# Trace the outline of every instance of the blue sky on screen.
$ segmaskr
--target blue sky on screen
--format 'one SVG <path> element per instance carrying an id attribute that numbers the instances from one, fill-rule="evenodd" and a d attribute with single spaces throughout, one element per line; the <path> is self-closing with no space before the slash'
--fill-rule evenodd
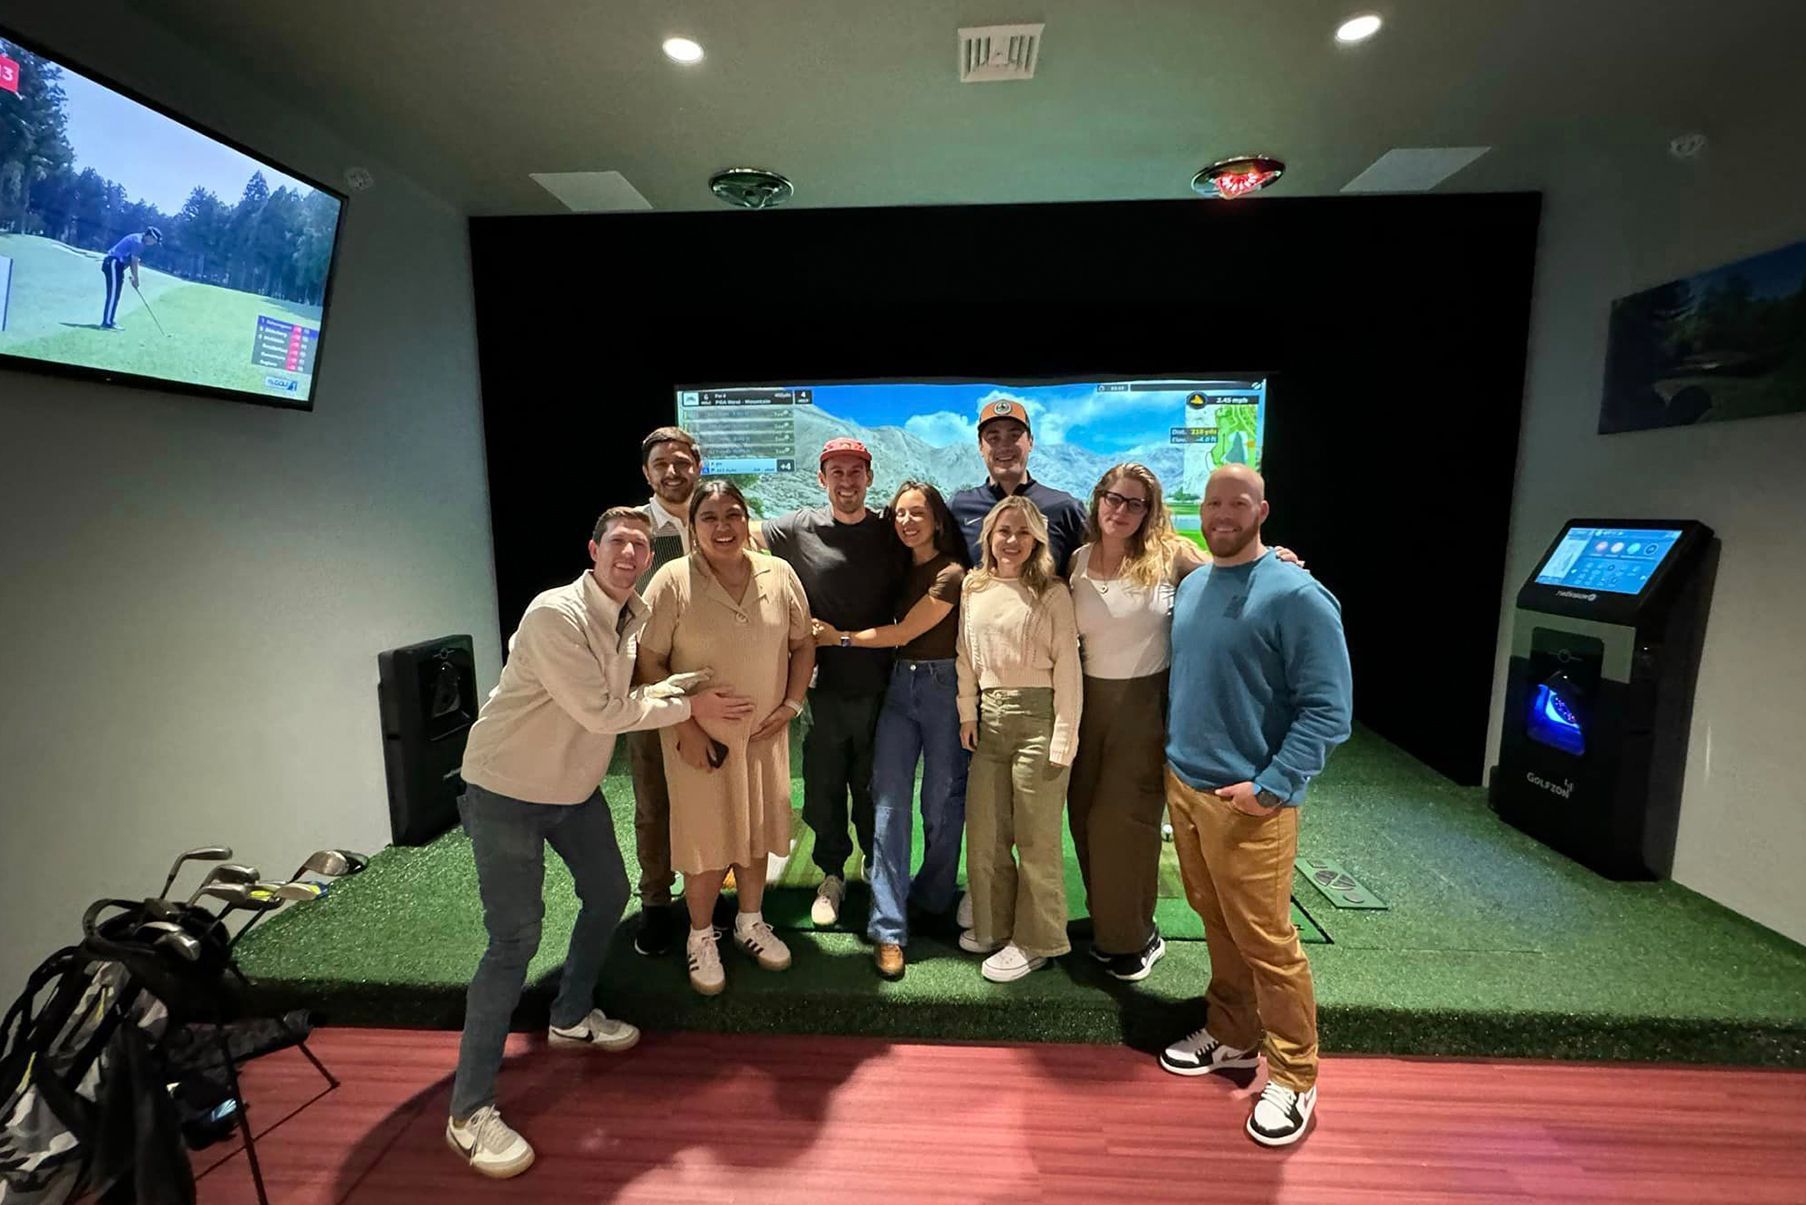
<path id="1" fill-rule="evenodd" d="M 1735 276 L 1742 276 L 1749 283 L 1751 296 L 1758 299 L 1769 299 L 1788 296 L 1806 288 L 1806 241 L 1795 244 L 1701 273 L 1687 280 L 1699 294 L 1723 284 Z"/>
<path id="2" fill-rule="evenodd" d="M 65 67 L 62 81 L 67 97 L 67 137 L 76 154 L 76 171 L 91 168 L 124 187 L 130 199 L 148 201 L 172 216 L 182 208 L 194 186 L 212 190 L 226 205 L 236 204 L 252 174 L 261 170 L 272 192 L 285 185 L 305 196 L 315 190 L 146 107 L 113 92 Z"/>
<path id="3" fill-rule="evenodd" d="M 1098 392 L 1094 383 L 1086 383 L 1016 386 L 981 383 L 933 384 L 859 384 L 814 386 L 816 403 L 829 412 L 867 426 L 900 426 L 933 446 L 974 443 L 976 413 L 992 396 L 1008 396 L 1026 403 L 1037 443 L 1072 442 L 1099 452 L 1125 451 L 1152 443 L 1166 443 L 1176 413 L 1174 393 Z"/>

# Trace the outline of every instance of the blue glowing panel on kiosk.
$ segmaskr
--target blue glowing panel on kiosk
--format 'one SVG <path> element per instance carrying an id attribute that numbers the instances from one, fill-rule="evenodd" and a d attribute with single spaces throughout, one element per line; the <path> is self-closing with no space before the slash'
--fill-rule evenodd
<path id="1" fill-rule="evenodd" d="M 1585 753 L 1584 733 L 1578 719 L 1559 693 L 1546 683 L 1537 687 L 1531 701 L 1526 734 L 1532 739 L 1577 756 Z"/>
<path id="2" fill-rule="evenodd" d="M 1664 529 L 1627 529 L 1572 527 L 1538 571 L 1534 580 L 1540 584 L 1634 595 L 1640 593 L 1680 537 L 1681 531 Z"/>

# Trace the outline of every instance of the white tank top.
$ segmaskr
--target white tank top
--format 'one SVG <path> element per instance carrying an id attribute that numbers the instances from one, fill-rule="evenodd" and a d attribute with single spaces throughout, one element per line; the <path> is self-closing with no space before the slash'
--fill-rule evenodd
<path id="1" fill-rule="evenodd" d="M 1089 566 L 1091 545 L 1085 545 L 1075 554 L 1069 582 L 1073 601 L 1084 675 L 1105 679 L 1128 679 L 1148 676 L 1169 668 L 1171 657 L 1170 633 L 1175 587 L 1171 574 L 1151 588 L 1122 578 L 1102 579 L 1092 577 Z"/>

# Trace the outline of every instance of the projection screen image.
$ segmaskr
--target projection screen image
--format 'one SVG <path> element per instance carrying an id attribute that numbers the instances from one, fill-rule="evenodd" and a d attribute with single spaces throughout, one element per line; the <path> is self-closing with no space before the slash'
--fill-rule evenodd
<path id="1" fill-rule="evenodd" d="M 1243 463 L 1259 469 L 1264 442 L 1267 382 L 1261 376 L 1196 378 L 1094 379 L 1026 383 L 922 381 L 758 384 L 681 388 L 677 393 L 677 422 L 700 440 L 707 475 L 733 477 L 762 517 L 826 503 L 816 477 L 818 453 L 826 439 L 848 435 L 864 441 L 875 459 L 870 506 L 880 509 L 904 479 L 928 480 L 947 494 L 982 483 L 986 474 L 977 448 L 976 415 L 984 404 L 1002 396 L 1018 401 L 1029 416 L 1034 445 L 1029 461 L 1030 476 L 1085 500 L 1103 471 L 1122 460 L 1142 461 L 1161 478 L 1180 533 L 1201 544 L 1197 504 L 1209 473 L 1222 464 Z"/>

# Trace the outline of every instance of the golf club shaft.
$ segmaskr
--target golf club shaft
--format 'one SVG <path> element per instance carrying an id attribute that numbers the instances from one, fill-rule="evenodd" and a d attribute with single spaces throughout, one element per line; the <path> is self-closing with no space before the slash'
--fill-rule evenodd
<path id="1" fill-rule="evenodd" d="M 133 284 L 134 291 L 139 296 L 141 303 L 152 318 L 159 331 L 164 337 L 168 337 L 167 331 L 162 328 L 160 322 L 136 283 Z"/>

